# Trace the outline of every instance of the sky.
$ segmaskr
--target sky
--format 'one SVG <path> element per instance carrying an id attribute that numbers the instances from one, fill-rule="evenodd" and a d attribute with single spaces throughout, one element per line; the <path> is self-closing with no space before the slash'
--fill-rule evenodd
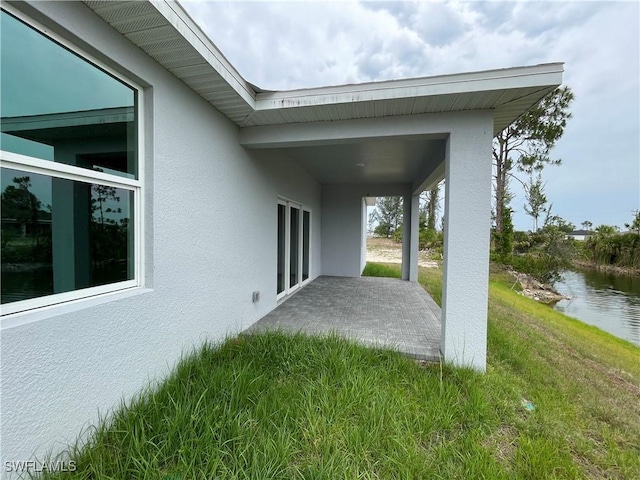
<path id="1" fill-rule="evenodd" d="M 182 5 L 245 79 L 263 89 L 282 90 L 429 76 L 555 62 L 565 62 L 564 84 L 571 88 L 575 96 L 571 109 L 572 116 L 563 135 L 551 153 L 552 158 L 562 160 L 562 165 L 546 167 L 542 173 L 547 197 L 553 213 L 581 228 L 581 222 L 590 221 L 595 226 L 606 224 L 624 228 L 640 205 L 640 1 L 614 2 L 514 2 L 446 2 L 272 1 L 257 2 L 181 1 Z M 524 195 L 517 181 L 511 184 L 515 197 L 512 203 L 515 229 L 532 230 L 533 221 L 524 211 Z"/>

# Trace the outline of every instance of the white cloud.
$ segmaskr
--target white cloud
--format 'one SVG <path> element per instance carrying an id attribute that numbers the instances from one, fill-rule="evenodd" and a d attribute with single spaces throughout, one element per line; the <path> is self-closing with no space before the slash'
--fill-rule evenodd
<path id="1" fill-rule="evenodd" d="M 572 110 L 574 116 L 553 155 L 563 158 L 563 167 L 545 169 L 544 174 L 548 180 L 547 195 L 554 204 L 554 210 L 576 224 L 589 218 L 595 223 L 622 224 L 630 218 L 630 210 L 640 207 L 640 164 L 639 31 L 640 5 L 636 2 L 445 2 L 273 2 L 188 2 L 185 6 L 197 22 L 245 78 L 262 88 L 279 90 L 441 74 L 561 61 L 566 62 L 565 83 L 572 87 L 576 97 Z M 520 195 L 514 202 L 516 227 L 527 229 L 531 222 L 522 213 L 522 199 Z"/>

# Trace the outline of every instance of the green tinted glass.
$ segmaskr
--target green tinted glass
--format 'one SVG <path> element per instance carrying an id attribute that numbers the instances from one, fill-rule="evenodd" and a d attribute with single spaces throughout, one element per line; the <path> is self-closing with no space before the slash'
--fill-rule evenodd
<path id="1" fill-rule="evenodd" d="M 2 238 L 1 263 L 1 298 L 3 304 L 23 300 L 134 279 L 133 208 L 133 192 L 125 189 L 81 182 L 1 168 L 1 216 Z"/>
<path id="2" fill-rule="evenodd" d="M 3 11 L 0 18 L 1 72 L 0 90 L 1 144 L 2 150 L 90 169 L 96 169 L 119 176 L 137 179 L 136 136 L 136 91 L 104 71 Z"/>

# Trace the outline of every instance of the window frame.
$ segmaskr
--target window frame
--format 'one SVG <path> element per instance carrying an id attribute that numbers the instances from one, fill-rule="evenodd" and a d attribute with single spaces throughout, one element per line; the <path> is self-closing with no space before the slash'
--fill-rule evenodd
<path id="1" fill-rule="evenodd" d="M 280 300 L 295 292 L 309 283 L 312 278 L 312 247 L 313 217 L 311 208 L 299 202 L 287 199 L 283 197 L 278 197 L 276 206 L 281 205 L 285 206 L 284 261 L 284 279 L 283 292 L 277 293 L 277 274 L 276 277 L 276 299 Z M 297 283 L 291 287 L 290 275 L 291 259 L 291 208 L 299 209 L 299 219 L 297 228 L 298 232 L 298 254 Z M 303 280 L 304 248 L 304 212 L 309 212 L 309 239 L 308 258 L 309 268 L 307 279 Z M 276 253 L 279 246 L 276 244 Z"/>
<path id="2" fill-rule="evenodd" d="M 145 128 L 144 114 L 145 108 L 144 90 L 142 86 L 110 67 L 88 52 L 11 6 L 3 4 L 2 10 L 12 15 L 51 41 L 68 50 L 96 68 L 103 71 L 134 90 L 137 103 L 135 107 L 136 129 L 136 137 L 137 179 L 115 175 L 11 152 L 0 149 L 0 167 L 85 183 L 96 184 L 133 191 L 132 225 L 133 231 L 133 279 L 44 296 L 0 305 L 1 327 L 7 326 L 10 318 L 42 308 L 65 303 L 77 301 L 115 292 L 144 287 L 145 269 L 145 248 L 143 240 L 145 236 L 145 138 L 144 134 Z"/>

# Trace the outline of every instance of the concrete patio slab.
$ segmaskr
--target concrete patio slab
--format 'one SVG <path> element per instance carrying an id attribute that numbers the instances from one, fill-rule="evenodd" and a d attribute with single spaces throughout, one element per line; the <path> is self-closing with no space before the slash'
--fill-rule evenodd
<path id="1" fill-rule="evenodd" d="M 367 277 L 355 278 L 322 276 L 301 289 L 244 332 L 253 333 L 273 329 L 319 335 L 335 333 L 364 344 L 390 348 L 416 359 L 436 361 L 440 358 L 441 309 L 418 283 L 389 278 Z"/>

